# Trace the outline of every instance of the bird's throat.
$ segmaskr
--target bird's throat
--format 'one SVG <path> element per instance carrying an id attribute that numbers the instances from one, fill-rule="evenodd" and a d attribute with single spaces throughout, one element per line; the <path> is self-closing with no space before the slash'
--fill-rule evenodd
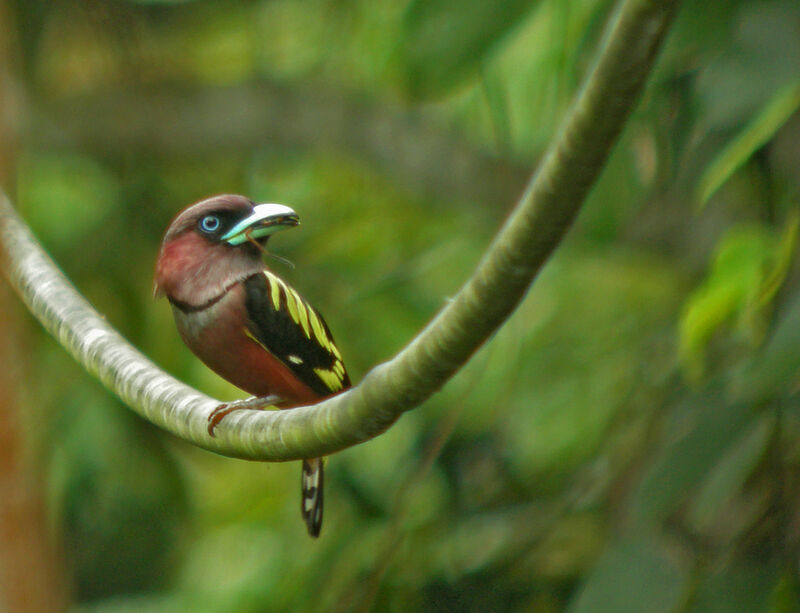
<path id="1" fill-rule="evenodd" d="M 167 297 L 171 305 L 183 312 L 187 314 L 192 313 L 197 313 L 205 310 L 213 306 L 221 300 L 227 293 L 231 289 L 228 286 L 223 292 L 201 304 L 193 304 L 185 302 L 167 295 Z"/>

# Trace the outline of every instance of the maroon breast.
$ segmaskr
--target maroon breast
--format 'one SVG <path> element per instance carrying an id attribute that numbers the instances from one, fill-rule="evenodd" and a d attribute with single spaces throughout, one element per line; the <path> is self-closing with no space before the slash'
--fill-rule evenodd
<path id="1" fill-rule="evenodd" d="M 237 283 L 219 300 L 201 311 L 185 312 L 173 305 L 173 311 L 178 329 L 186 345 L 211 369 L 225 379 L 254 396 L 277 395 L 286 401 L 285 406 L 314 403 L 320 397 L 293 375 L 290 369 L 274 356 L 249 334 L 245 323 L 247 319 L 244 288 L 241 283 Z"/>

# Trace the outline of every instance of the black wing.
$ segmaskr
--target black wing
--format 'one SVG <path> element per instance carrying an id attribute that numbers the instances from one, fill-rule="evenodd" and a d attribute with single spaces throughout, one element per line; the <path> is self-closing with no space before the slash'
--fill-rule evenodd
<path id="1" fill-rule="evenodd" d="M 339 351 L 322 316 L 293 289 L 277 276 L 266 270 L 248 278 L 244 283 L 246 294 L 246 306 L 249 318 L 249 329 L 259 343 L 286 366 L 306 385 L 321 396 L 327 396 L 348 388 L 351 384 Z"/>

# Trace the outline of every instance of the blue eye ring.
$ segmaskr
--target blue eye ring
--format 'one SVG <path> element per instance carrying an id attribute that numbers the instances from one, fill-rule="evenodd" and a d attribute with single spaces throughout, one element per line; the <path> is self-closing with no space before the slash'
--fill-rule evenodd
<path id="1" fill-rule="evenodd" d="M 201 219 L 199 224 L 200 228 L 203 232 L 209 233 L 213 233 L 219 230 L 221 223 L 219 217 L 215 215 L 206 215 Z"/>

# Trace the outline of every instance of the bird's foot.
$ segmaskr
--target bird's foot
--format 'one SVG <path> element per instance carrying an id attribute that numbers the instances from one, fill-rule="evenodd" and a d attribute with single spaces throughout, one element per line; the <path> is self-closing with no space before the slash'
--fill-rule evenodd
<path id="1" fill-rule="evenodd" d="M 263 397 L 253 397 L 221 404 L 212 411 L 208 418 L 208 432 L 211 437 L 215 436 L 215 430 L 218 425 L 226 416 L 232 412 L 240 410 L 262 410 L 266 407 L 279 403 L 282 399 L 277 396 L 272 395 Z"/>

